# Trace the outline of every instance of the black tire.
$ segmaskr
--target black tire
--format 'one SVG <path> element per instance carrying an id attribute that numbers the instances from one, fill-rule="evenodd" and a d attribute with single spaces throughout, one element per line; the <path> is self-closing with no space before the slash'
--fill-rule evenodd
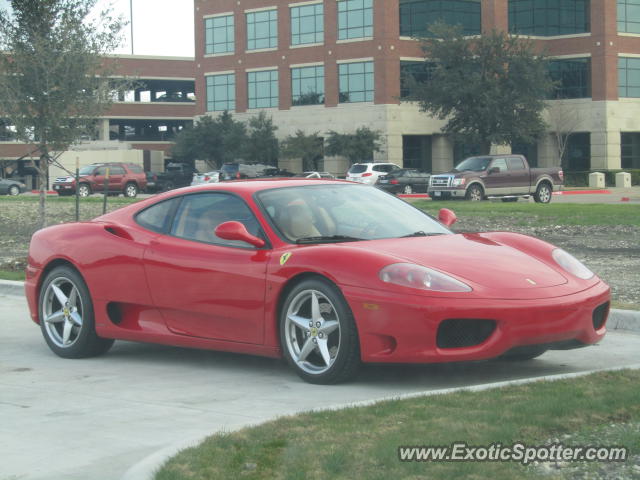
<path id="1" fill-rule="evenodd" d="M 302 379 L 312 384 L 334 384 L 348 381 L 356 375 L 360 366 L 360 353 L 358 333 L 352 313 L 341 292 L 335 285 L 321 278 L 314 278 L 301 281 L 289 291 L 283 305 L 279 318 L 280 340 L 284 357 Z M 305 324 L 307 320 L 314 322 L 312 311 L 312 295 L 315 295 L 319 306 L 318 310 L 322 317 L 320 327 Z M 304 329 L 289 319 L 289 309 L 294 309 L 296 317 L 304 321 Z M 323 329 L 334 322 L 339 325 L 324 336 Z M 311 346 L 306 355 L 300 361 L 294 360 L 294 355 L 301 358 L 308 342 Z M 322 354 L 321 342 L 324 342 L 324 353 L 331 358 L 328 365 Z M 310 315 L 308 319 L 303 317 L 306 314 Z"/>
<path id="2" fill-rule="evenodd" d="M 92 192 L 91 188 L 88 184 L 84 183 L 81 183 L 78 187 L 78 192 L 80 197 L 87 197 L 92 194 Z"/>
<path id="3" fill-rule="evenodd" d="M 468 187 L 465 195 L 465 199 L 469 201 L 480 201 L 484 199 L 484 191 L 482 187 L 478 184 L 473 184 Z"/>
<path id="4" fill-rule="evenodd" d="M 413 194 L 413 189 L 412 185 L 405 185 L 403 188 L 403 194 Z"/>
<path id="5" fill-rule="evenodd" d="M 48 273 L 39 291 L 38 307 L 41 330 L 47 344 L 52 351 L 60 357 L 73 359 L 97 356 L 106 353 L 114 343 L 114 339 L 105 339 L 98 336 L 95 331 L 95 321 L 92 300 L 87 286 L 80 274 L 69 266 L 59 266 Z M 56 287 L 66 296 L 70 303 L 65 304 L 61 302 L 52 285 Z M 67 323 L 74 326 L 69 326 L 68 345 L 64 345 L 64 340 Z M 74 324 L 73 313 L 79 314 L 81 325 Z M 72 303 L 72 292 L 75 287 L 77 300 Z M 47 317 L 53 319 L 56 313 L 58 318 L 62 317 L 62 320 L 46 321 Z"/>
<path id="6" fill-rule="evenodd" d="M 545 353 L 548 349 L 544 347 L 534 346 L 530 346 L 528 347 L 521 347 L 505 354 L 498 358 L 501 360 L 510 361 L 528 361 L 536 358 L 540 356 Z"/>
<path id="7" fill-rule="evenodd" d="M 552 194 L 552 189 L 549 183 L 545 181 L 540 183 L 537 188 L 534 194 L 534 199 L 536 203 L 540 203 L 547 204 L 551 202 Z"/>
<path id="8" fill-rule="evenodd" d="M 20 194 L 20 188 L 16 185 L 11 185 L 8 190 L 8 195 L 12 196 L 16 196 Z"/>
<path id="9" fill-rule="evenodd" d="M 139 189 L 138 188 L 137 184 L 133 182 L 130 182 L 125 185 L 124 192 L 123 192 L 125 197 L 129 198 L 133 198 L 137 197 Z"/>
<path id="10" fill-rule="evenodd" d="M 510 198 L 501 198 L 502 202 L 509 203 L 514 203 L 518 201 L 520 199 L 517 197 L 514 197 Z"/>

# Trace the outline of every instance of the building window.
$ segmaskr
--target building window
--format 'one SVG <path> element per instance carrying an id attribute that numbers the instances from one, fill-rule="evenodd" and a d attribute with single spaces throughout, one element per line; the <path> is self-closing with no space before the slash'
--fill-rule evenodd
<path id="1" fill-rule="evenodd" d="M 555 60 L 549 61 L 549 73 L 552 80 L 556 83 L 554 91 L 552 93 L 552 98 L 557 99 L 582 98 L 587 98 L 591 97 L 591 63 L 589 58 L 579 58 L 577 59 Z"/>
<path id="2" fill-rule="evenodd" d="M 429 80 L 431 73 L 430 64 L 423 61 L 400 61 L 401 87 L 400 98 L 405 99 L 410 96 L 409 81 L 412 78 L 418 82 L 423 83 Z"/>
<path id="3" fill-rule="evenodd" d="M 618 59 L 618 67 L 619 97 L 640 98 L 640 58 L 634 58 L 622 57 Z"/>
<path id="4" fill-rule="evenodd" d="M 297 106 L 300 105 L 324 104 L 324 66 L 308 66 L 310 67 L 291 68 L 292 84 L 292 104 Z"/>
<path id="5" fill-rule="evenodd" d="M 509 33 L 537 36 L 553 36 L 586 33 L 590 31 L 590 0 L 509 0 Z"/>
<path id="6" fill-rule="evenodd" d="M 340 87 L 339 99 L 340 103 L 367 102 L 373 101 L 374 95 L 374 67 L 373 62 L 358 62 L 354 63 L 339 64 L 339 89 Z"/>
<path id="7" fill-rule="evenodd" d="M 247 49 L 251 50 L 272 48 L 276 48 L 278 43 L 277 34 L 277 10 L 271 10 L 247 13 L 246 15 L 247 29 Z"/>
<path id="8" fill-rule="evenodd" d="M 219 75 L 206 76 L 207 98 L 207 111 L 223 111 L 227 110 L 231 111 L 235 110 L 235 74 L 222 74 Z"/>
<path id="9" fill-rule="evenodd" d="M 340 0 L 338 3 L 338 40 L 373 37 L 373 8 L 372 6 L 373 0 Z"/>
<path id="10" fill-rule="evenodd" d="M 319 43 L 323 42 L 324 38 L 324 23 L 323 4 L 320 3 L 311 5 L 291 7 L 290 11 L 291 19 L 291 45 L 299 45 Z"/>
<path id="11" fill-rule="evenodd" d="M 465 35 L 479 35 L 481 31 L 481 0 L 453 0 L 449 1 L 433 0 L 400 0 L 400 35 L 411 37 L 431 36 L 428 30 L 431 24 L 438 21 L 451 25 L 462 25 Z"/>
<path id="12" fill-rule="evenodd" d="M 279 100 L 278 89 L 278 70 L 268 70 L 270 71 L 249 72 L 247 77 L 248 83 L 248 108 L 252 109 L 257 108 L 263 108 L 278 107 Z"/>
<path id="13" fill-rule="evenodd" d="M 617 10 L 618 32 L 631 33 L 640 34 L 640 1 L 636 0 L 617 0 Z"/>
<path id="14" fill-rule="evenodd" d="M 235 48 L 234 37 L 234 15 L 228 15 L 226 16 L 214 17 L 205 19 L 205 54 L 210 54 L 233 53 Z"/>
<path id="15" fill-rule="evenodd" d="M 563 164 L 566 168 L 567 171 L 586 171 L 590 170 L 591 156 L 591 146 L 590 133 L 574 133 L 569 138 L 565 152 Z"/>
<path id="16" fill-rule="evenodd" d="M 626 133 L 621 133 L 621 167 L 624 169 L 640 169 L 640 133 L 634 132 L 628 132 Z"/>

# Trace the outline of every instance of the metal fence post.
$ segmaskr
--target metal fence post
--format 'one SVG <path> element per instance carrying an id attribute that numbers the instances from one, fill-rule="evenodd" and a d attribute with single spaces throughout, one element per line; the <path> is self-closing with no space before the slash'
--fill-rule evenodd
<path id="1" fill-rule="evenodd" d="M 109 182 L 110 169 L 107 166 L 106 171 L 104 183 L 104 189 L 103 194 L 104 192 L 103 201 L 103 214 L 106 214 L 107 208 L 107 201 Z"/>

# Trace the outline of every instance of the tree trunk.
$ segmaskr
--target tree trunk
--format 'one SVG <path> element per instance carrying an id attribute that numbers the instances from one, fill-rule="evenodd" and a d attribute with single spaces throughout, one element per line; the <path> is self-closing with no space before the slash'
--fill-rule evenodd
<path id="1" fill-rule="evenodd" d="M 492 143 L 489 141 L 484 140 L 480 142 L 480 154 L 483 155 L 488 155 L 491 153 L 491 149 Z"/>
<path id="2" fill-rule="evenodd" d="M 48 169 L 49 165 L 46 153 L 40 156 L 40 164 L 38 170 L 39 190 L 39 202 L 37 226 L 39 230 L 47 226 L 46 209 L 46 193 L 48 189 Z"/>

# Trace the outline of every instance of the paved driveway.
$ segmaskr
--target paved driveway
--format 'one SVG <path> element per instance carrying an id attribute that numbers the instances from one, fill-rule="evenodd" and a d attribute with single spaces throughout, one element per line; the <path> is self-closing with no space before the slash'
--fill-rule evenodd
<path id="1" fill-rule="evenodd" d="M 248 356 L 121 342 L 102 358 L 82 360 L 64 360 L 53 355 L 45 345 L 38 328 L 30 321 L 23 297 L 0 296 L 0 419 L 1 479 L 117 480 L 133 465 L 160 449 L 212 432 L 260 422 L 273 417 L 309 409 L 421 391 L 580 371 L 640 363 L 640 335 L 612 333 L 599 345 L 576 351 L 547 353 L 538 360 L 522 363 L 487 362 L 452 366 L 386 367 L 367 367 L 355 383 L 330 387 L 305 384 L 279 361 Z"/>

